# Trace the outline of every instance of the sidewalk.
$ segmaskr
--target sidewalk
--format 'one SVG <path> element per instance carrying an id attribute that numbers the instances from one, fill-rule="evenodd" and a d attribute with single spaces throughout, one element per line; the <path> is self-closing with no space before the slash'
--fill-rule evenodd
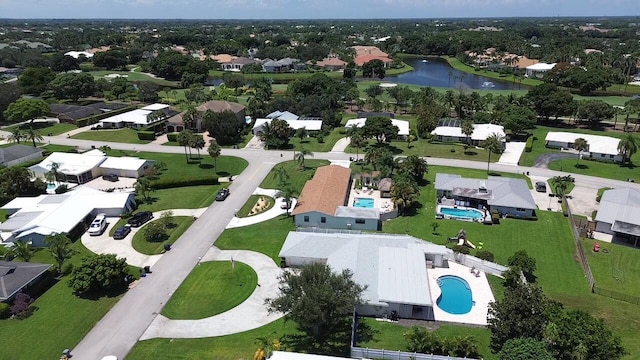
<path id="1" fill-rule="evenodd" d="M 350 144 L 350 137 L 345 137 L 340 139 L 335 143 L 335 144 L 332 149 L 331 152 L 344 152 L 344 151 Z"/>
<path id="2" fill-rule="evenodd" d="M 269 313 L 265 304 L 265 299 L 277 297 L 279 290 L 279 277 L 283 271 L 274 263 L 272 259 L 263 254 L 251 251 L 239 250 L 223 251 L 213 246 L 200 262 L 213 261 L 228 261 L 232 260 L 248 264 L 258 275 L 258 285 L 252 294 L 244 302 L 230 310 L 214 316 L 197 320 L 171 320 L 160 314 L 156 317 L 140 338 L 141 341 L 154 338 L 202 338 L 229 335 L 256 329 L 281 318 L 284 314 L 278 313 Z"/>
<path id="3" fill-rule="evenodd" d="M 280 207 L 284 202 L 282 197 L 276 197 L 279 190 L 273 189 L 267 189 L 257 188 L 252 195 L 263 195 L 271 197 L 275 199 L 275 203 L 273 207 L 265 212 L 252 216 L 240 218 L 235 216 L 226 227 L 227 229 L 247 226 L 252 225 L 272 219 L 287 213 L 287 210 Z M 290 209 L 296 208 L 295 207 L 297 200 L 293 198 Z"/>

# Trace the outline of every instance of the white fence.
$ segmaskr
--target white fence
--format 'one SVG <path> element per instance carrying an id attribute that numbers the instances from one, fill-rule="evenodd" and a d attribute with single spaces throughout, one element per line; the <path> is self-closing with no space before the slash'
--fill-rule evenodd
<path id="1" fill-rule="evenodd" d="M 456 262 L 469 267 L 474 267 L 486 273 L 491 274 L 497 276 L 502 276 L 503 272 L 509 269 L 508 267 L 488 261 L 480 259 L 476 257 L 459 253 L 454 254 L 454 259 Z"/>
<path id="2" fill-rule="evenodd" d="M 448 356 L 416 353 L 396 351 L 363 348 L 355 347 L 351 347 L 351 358 L 358 359 L 374 359 L 397 360 L 469 360 L 476 359 L 474 358 L 464 358 Z"/>

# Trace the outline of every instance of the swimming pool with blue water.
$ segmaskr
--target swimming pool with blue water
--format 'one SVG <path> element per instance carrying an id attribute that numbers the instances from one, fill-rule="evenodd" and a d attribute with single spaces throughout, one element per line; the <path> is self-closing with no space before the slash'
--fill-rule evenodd
<path id="1" fill-rule="evenodd" d="M 441 214 L 456 218 L 469 219 L 477 220 L 483 218 L 483 214 L 481 211 L 473 209 L 462 209 L 447 207 L 442 206 L 440 209 Z"/>
<path id="2" fill-rule="evenodd" d="M 441 290 L 441 294 L 436 302 L 439 308 L 448 313 L 458 315 L 469 313 L 473 305 L 472 292 L 468 283 L 463 279 L 457 276 L 448 275 L 437 278 L 437 283 Z"/>
<path id="3" fill-rule="evenodd" d="M 374 199 L 370 198 L 355 198 L 353 203 L 353 207 L 368 208 L 373 208 L 374 206 Z"/>

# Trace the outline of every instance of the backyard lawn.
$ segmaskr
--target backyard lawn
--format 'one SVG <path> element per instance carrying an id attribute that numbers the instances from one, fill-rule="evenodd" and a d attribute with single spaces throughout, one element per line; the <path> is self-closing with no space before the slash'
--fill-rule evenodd
<path id="1" fill-rule="evenodd" d="M 278 255 L 289 231 L 295 231 L 295 226 L 292 217 L 282 215 L 276 218 L 257 224 L 239 228 L 227 229 L 222 233 L 214 245 L 223 250 L 250 250 L 262 253 L 272 258 L 276 264 L 280 264 L 280 259 Z"/>
<path id="2" fill-rule="evenodd" d="M 252 215 L 250 213 L 253 208 L 260 199 L 262 198 L 267 202 L 267 206 L 262 211 L 258 212 L 259 213 L 265 212 L 272 208 L 275 204 L 275 200 L 271 197 L 263 195 L 251 195 L 247 201 L 243 206 L 237 213 L 236 216 L 241 218 L 250 216 L 257 215 L 258 213 Z"/>
<path id="3" fill-rule="evenodd" d="M 123 128 L 125 129 L 113 130 L 93 130 L 82 132 L 72 136 L 72 138 L 76 139 L 97 141 L 108 142 L 129 143 L 136 144 L 146 144 L 152 142 L 148 140 L 141 140 L 138 138 L 137 131 L 129 128 Z"/>
<path id="4" fill-rule="evenodd" d="M 171 319 L 200 319 L 216 315 L 232 309 L 246 300 L 252 293 L 256 287 L 258 279 L 254 269 L 236 260 L 232 268 L 231 262 L 222 261 L 204 262 L 195 267 L 172 296 L 163 309 L 162 314 Z"/>
<path id="5" fill-rule="evenodd" d="M 18 127 L 23 130 L 27 130 L 32 127 L 38 133 L 43 136 L 54 135 L 58 135 L 72 130 L 77 129 L 77 126 L 72 124 L 66 123 L 39 122 L 38 122 L 33 123 L 29 123 L 8 127 L 2 130 L 9 132 L 12 131 L 13 128 Z"/>
<path id="6" fill-rule="evenodd" d="M 289 161 L 277 164 L 270 172 L 260 185 L 261 188 L 266 189 L 279 189 L 279 180 L 277 176 L 277 169 L 283 167 L 289 175 L 289 181 L 293 187 L 299 194 L 307 180 L 310 180 L 313 176 L 317 167 L 329 165 L 329 161 L 325 160 L 317 160 L 307 158 L 305 161 L 305 168 L 301 169 L 299 164 L 294 161 Z"/>
<path id="7" fill-rule="evenodd" d="M 596 286 L 602 289 L 615 291 L 624 294 L 630 295 L 640 299 L 640 265 L 640 249 L 598 241 L 600 248 L 600 252 L 593 252 L 593 245 L 595 240 L 587 239 L 583 239 L 582 244 L 595 280 Z"/>
<path id="8" fill-rule="evenodd" d="M 132 245 L 135 250 L 143 254 L 152 255 L 161 254 L 164 249 L 164 244 L 173 244 L 191 225 L 194 221 L 193 217 L 187 216 L 175 216 L 171 218 L 174 226 L 168 229 L 167 232 L 168 237 L 165 241 L 159 242 L 151 242 L 146 240 L 144 232 L 144 227 L 133 236 Z M 160 221 L 156 219 L 152 221 Z"/>

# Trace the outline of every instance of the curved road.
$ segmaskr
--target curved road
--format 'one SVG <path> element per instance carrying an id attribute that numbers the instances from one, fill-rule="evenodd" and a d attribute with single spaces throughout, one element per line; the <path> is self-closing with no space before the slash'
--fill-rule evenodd
<path id="1" fill-rule="evenodd" d="M 74 349 L 73 354 L 77 359 L 84 360 L 100 359 L 107 355 L 115 355 L 119 358 L 123 359 L 139 339 L 174 292 L 190 272 L 208 251 L 234 215 L 235 209 L 240 209 L 275 164 L 293 158 L 293 151 L 268 151 L 257 149 L 222 149 L 222 155 L 243 157 L 250 164 L 241 175 L 229 187 L 232 194 L 225 202 L 214 202 L 204 213 L 176 242 L 171 252 L 166 254 L 152 267 L 153 273 L 142 280 L 139 285 L 127 292 L 123 297 L 96 325 Z M 142 145 L 136 144 L 114 143 L 80 140 L 60 137 L 45 137 L 44 141 L 53 144 L 76 146 L 87 148 L 106 145 L 114 149 L 183 154 L 183 148 L 150 144 Z M 576 185 L 592 188 L 633 186 L 640 189 L 640 184 L 574 174 Z M 497 164 L 493 163 L 490 170 L 514 173 L 530 172 L 531 175 L 549 177 L 567 174 L 547 169 Z M 477 169 L 486 169 L 487 163 L 473 161 L 435 158 L 425 158 L 430 165 L 438 165 Z M 314 153 L 314 159 L 348 160 L 352 154 L 338 153 Z"/>

